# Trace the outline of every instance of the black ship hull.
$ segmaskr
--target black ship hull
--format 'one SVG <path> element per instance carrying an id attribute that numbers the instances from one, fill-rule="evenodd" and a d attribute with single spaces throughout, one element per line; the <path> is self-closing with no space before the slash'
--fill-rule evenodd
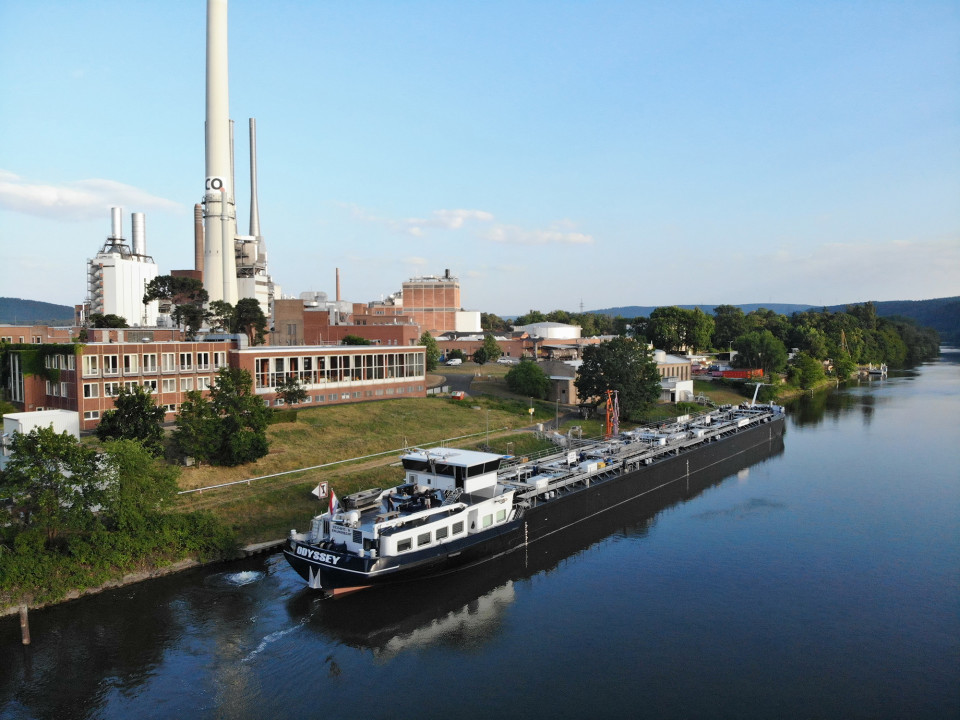
<path id="1" fill-rule="evenodd" d="M 498 527 L 438 546 L 400 556 L 378 558 L 362 557 L 291 540 L 283 552 L 291 566 L 312 587 L 331 595 L 339 595 L 370 587 L 437 576 L 497 559 L 579 523 L 588 523 L 600 514 L 620 507 L 638 498 L 689 492 L 699 476 L 735 457 L 756 448 L 779 442 L 784 430 L 785 419 L 780 415 L 769 422 L 743 429 L 713 442 L 702 443 L 633 470 L 620 471 L 614 468 L 605 478 L 555 494 L 552 498 L 538 501 L 513 520 Z"/>

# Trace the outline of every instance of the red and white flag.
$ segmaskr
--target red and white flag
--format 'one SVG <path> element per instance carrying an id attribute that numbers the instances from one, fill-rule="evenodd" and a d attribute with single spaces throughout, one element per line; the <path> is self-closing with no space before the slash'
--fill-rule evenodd
<path id="1" fill-rule="evenodd" d="M 329 512 L 331 516 L 335 515 L 340 509 L 340 505 L 335 493 L 331 488 L 329 492 Z"/>

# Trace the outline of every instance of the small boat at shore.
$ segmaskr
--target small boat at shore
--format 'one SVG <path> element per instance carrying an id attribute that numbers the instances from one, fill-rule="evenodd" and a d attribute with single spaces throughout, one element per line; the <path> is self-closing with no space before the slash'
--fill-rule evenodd
<path id="1" fill-rule="evenodd" d="M 332 597 L 371 587 L 439 575 L 492 561 L 537 542 L 547 542 L 556 531 L 583 522 L 641 496 L 658 493 L 698 475 L 726 459 L 782 437 L 785 415 L 782 406 L 745 404 L 725 407 L 701 415 L 678 418 L 672 423 L 623 432 L 612 438 L 585 441 L 538 459 L 514 458 L 485 452 L 447 448 L 411 451 L 401 457 L 405 482 L 388 489 L 375 488 L 345 497 L 342 506 L 331 493 L 329 510 L 314 517 L 307 532 L 291 531 L 284 550 L 285 558 L 310 587 Z"/>

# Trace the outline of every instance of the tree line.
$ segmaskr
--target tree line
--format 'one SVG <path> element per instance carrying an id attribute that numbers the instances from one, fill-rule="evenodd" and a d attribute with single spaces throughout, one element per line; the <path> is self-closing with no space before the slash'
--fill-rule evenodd
<path id="1" fill-rule="evenodd" d="M 692 352 L 735 350 L 749 356 L 755 367 L 777 372 L 784 370 L 788 350 L 796 349 L 815 359 L 854 364 L 885 363 L 896 367 L 911 364 L 939 355 L 940 337 L 935 330 L 918 326 L 912 320 L 901 317 L 878 317 L 874 302 L 847 306 L 843 313 L 826 310 L 798 312 L 788 316 L 763 307 L 745 314 L 737 305 L 714 306 L 712 315 L 698 308 L 688 309 L 672 306 L 659 307 L 646 316 L 631 318 L 589 313 L 570 313 L 558 310 L 547 314 L 534 310 L 517 318 L 511 325 L 521 325 L 548 321 L 580 325 L 584 337 L 607 334 L 633 337 L 647 341 L 657 348 L 670 352 Z M 493 331 L 509 329 L 510 323 L 495 315 L 481 314 L 483 328 Z"/>

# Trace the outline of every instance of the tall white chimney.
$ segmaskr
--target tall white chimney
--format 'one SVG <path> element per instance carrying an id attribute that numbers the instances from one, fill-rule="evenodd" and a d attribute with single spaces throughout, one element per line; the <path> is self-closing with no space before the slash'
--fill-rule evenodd
<path id="1" fill-rule="evenodd" d="M 256 136 L 256 118 L 249 118 L 250 160 L 250 193 L 251 191 L 249 234 L 255 238 L 260 237 L 260 228 L 258 206 L 257 177 Z"/>
<path id="2" fill-rule="evenodd" d="M 238 300 L 235 257 L 236 213 L 232 182 L 231 136 L 229 114 L 228 67 L 227 0 L 208 0 L 207 13 L 206 124 L 205 128 L 206 172 L 204 203 L 204 286 L 211 300 L 223 300 L 235 305 Z"/>
<path id="3" fill-rule="evenodd" d="M 114 240 L 118 240 L 122 239 L 122 208 L 118 207 L 111 207 L 111 234 L 109 239 Z"/>
<path id="4" fill-rule="evenodd" d="M 146 256 L 145 227 L 145 218 L 144 213 L 140 212 L 132 213 L 132 250 L 135 255 Z"/>

